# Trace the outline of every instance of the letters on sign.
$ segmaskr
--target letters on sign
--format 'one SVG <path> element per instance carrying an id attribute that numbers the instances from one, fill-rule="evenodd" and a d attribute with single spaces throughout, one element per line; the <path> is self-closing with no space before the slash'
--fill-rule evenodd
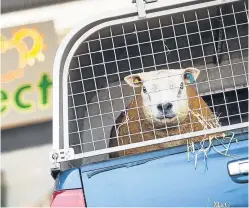
<path id="1" fill-rule="evenodd" d="M 52 68 L 57 45 L 57 38 L 52 21 L 36 23 L 9 28 L 3 28 L 1 31 L 1 49 L 0 47 L 2 63 L 1 79 L 1 106 L 2 128 L 6 128 L 13 127 L 25 124 L 48 120 L 52 118 Z"/>

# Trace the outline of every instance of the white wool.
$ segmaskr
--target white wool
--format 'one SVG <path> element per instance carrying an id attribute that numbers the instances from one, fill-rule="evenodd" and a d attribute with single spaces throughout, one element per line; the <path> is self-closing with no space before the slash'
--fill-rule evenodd
<path id="1" fill-rule="evenodd" d="M 141 94 L 143 102 L 143 107 L 145 114 L 145 116 L 149 118 L 153 118 L 156 122 L 170 124 L 174 125 L 180 122 L 185 119 L 188 114 L 188 99 L 187 92 L 184 80 L 184 74 L 186 70 L 180 69 L 175 69 L 171 70 L 166 70 L 154 71 L 142 73 L 135 75 L 130 75 L 133 77 L 128 77 L 127 82 L 134 87 L 138 86 L 136 83 L 134 84 L 131 83 L 135 76 L 139 76 L 142 82 Z M 172 103 L 172 112 L 178 116 L 171 118 L 162 118 L 161 112 L 158 110 L 157 106 L 161 104 L 165 104 L 168 103 Z M 143 91 L 145 87 L 146 92 Z"/>

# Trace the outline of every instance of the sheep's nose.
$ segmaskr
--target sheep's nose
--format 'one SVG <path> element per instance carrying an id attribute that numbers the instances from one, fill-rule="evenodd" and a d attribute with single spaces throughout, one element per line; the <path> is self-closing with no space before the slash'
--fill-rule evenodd
<path id="1" fill-rule="evenodd" d="M 171 110 L 173 106 L 174 105 L 170 102 L 166 102 L 168 103 L 159 104 L 157 105 L 157 109 L 161 112 L 163 112 L 165 114 Z"/>

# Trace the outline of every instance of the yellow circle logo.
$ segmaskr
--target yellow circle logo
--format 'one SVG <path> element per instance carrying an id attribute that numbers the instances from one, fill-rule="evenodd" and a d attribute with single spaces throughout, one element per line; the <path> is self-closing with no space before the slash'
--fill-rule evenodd
<path id="1" fill-rule="evenodd" d="M 30 28 L 23 28 L 13 33 L 12 39 L 8 39 L 1 35 L 1 44 L 0 49 L 1 53 L 4 53 L 12 49 L 16 49 L 19 55 L 18 67 L 16 69 L 12 69 L 8 70 L 8 72 L 4 74 L 1 74 L 1 83 L 4 83 L 12 81 L 18 78 L 19 78 L 23 77 L 24 73 L 24 68 L 27 66 L 32 66 L 34 65 L 36 60 L 40 61 L 38 62 L 43 62 L 45 59 L 43 52 L 45 49 L 44 39 L 42 35 L 38 32 L 38 30 Z M 25 38 L 31 38 L 32 40 L 32 45 L 30 49 L 25 41 Z"/>

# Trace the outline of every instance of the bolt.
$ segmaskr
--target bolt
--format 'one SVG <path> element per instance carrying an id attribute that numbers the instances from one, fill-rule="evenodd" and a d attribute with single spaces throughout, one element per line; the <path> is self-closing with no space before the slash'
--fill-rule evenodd
<path id="1" fill-rule="evenodd" d="M 53 153 L 52 156 L 53 159 L 56 160 L 58 159 L 58 154 L 57 153 Z"/>

